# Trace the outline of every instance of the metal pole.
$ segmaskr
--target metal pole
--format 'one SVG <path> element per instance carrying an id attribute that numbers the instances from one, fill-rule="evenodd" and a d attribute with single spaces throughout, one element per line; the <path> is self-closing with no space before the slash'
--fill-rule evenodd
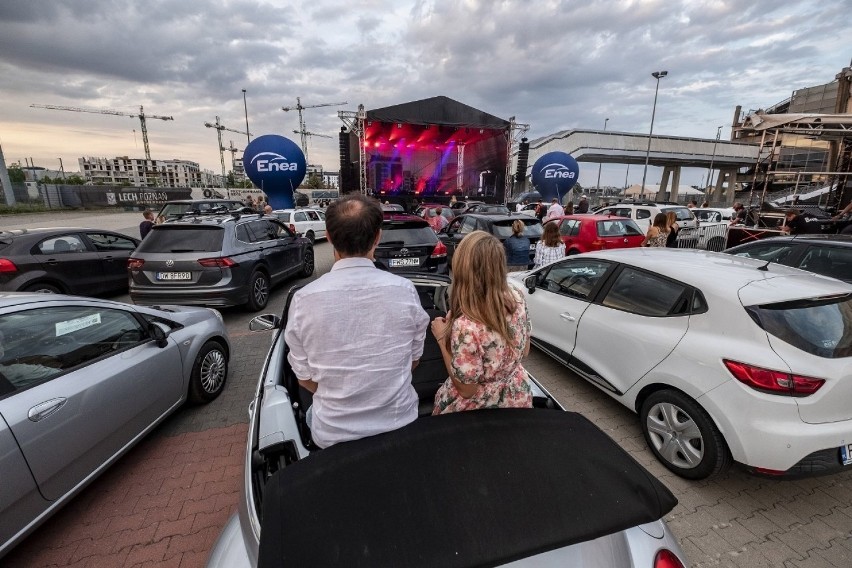
<path id="1" fill-rule="evenodd" d="M 655 112 L 657 100 L 659 84 L 660 78 L 667 76 L 667 71 L 661 71 L 657 72 L 653 72 L 652 75 L 656 80 L 656 84 L 654 100 L 652 110 L 652 117 L 647 148 L 640 196 L 644 194 L 650 151 L 651 143 L 653 132 L 653 128 L 655 117 Z"/>
<path id="2" fill-rule="evenodd" d="M 63 181 L 63 182 L 67 182 L 67 180 L 64 168 L 63 162 L 61 157 L 58 159 L 60 163 L 60 169 L 62 173 Z"/>
<path id="3" fill-rule="evenodd" d="M 2 148 L 0 145 L 0 185 L 2 185 L 4 194 L 6 201 L 6 205 L 11 206 L 16 205 L 16 201 L 11 183 L 6 166 Z"/>
<path id="4" fill-rule="evenodd" d="M 711 186 L 713 178 L 713 173 L 712 173 L 716 150 L 716 145 L 720 139 L 721 131 L 724 126 L 719 126 L 717 129 L 717 133 L 716 138 L 714 142 L 710 166 L 708 170 L 708 188 Z"/>
<path id="5" fill-rule="evenodd" d="M 250 132 L 247 112 L 246 93 L 246 89 L 242 89 L 242 91 L 244 102 L 244 106 L 246 126 L 247 142 L 251 143 L 250 142 Z"/>
<path id="6" fill-rule="evenodd" d="M 624 189 L 626 190 L 628 187 L 629 166 L 630 165 L 628 162 L 625 175 L 625 180 Z"/>
<path id="7" fill-rule="evenodd" d="M 602 163 L 599 163 L 599 169 L 597 179 L 596 189 L 600 194 L 600 182 Z M 607 126 L 607 125 L 609 118 L 606 118 L 605 121 L 604 128 L 604 132 L 606 132 Z"/>

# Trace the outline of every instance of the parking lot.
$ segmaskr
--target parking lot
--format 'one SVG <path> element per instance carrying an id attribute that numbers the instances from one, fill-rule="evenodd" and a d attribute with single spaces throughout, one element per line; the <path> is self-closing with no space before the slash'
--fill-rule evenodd
<path id="1" fill-rule="evenodd" d="M 239 309 L 222 310 L 233 344 L 228 383 L 222 396 L 207 406 L 184 408 L 173 416 L 0 562 L 10 567 L 88 566 L 106 567 L 154 566 L 203 567 L 207 554 L 224 523 L 236 506 L 245 448 L 247 407 L 271 338 L 269 333 L 249 333 L 248 322 L 253 315 Z M 690 482 L 670 474 L 647 449 L 635 415 L 533 347 L 525 366 L 565 407 L 586 415 L 670 488 L 680 503 L 666 518 L 693 566 L 852 567 L 852 472 L 795 481 L 780 481 L 752 476 L 734 467 L 727 475 L 701 482 Z M 0 218 L 3 229 L 42 226 L 96 226 L 137 236 L 141 213 L 105 214 L 72 212 Z M 328 271 L 333 261 L 329 243 L 317 242 L 315 278 Z M 274 290 L 266 313 L 280 313 L 288 287 L 307 280 L 292 280 Z M 113 299 L 127 301 L 127 294 Z"/>

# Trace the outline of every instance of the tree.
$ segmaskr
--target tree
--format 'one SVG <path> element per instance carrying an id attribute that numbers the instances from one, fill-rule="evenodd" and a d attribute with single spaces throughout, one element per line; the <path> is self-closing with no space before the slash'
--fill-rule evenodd
<path id="1" fill-rule="evenodd" d="M 232 171 L 227 174 L 227 181 L 226 183 L 227 187 L 234 187 L 236 186 L 234 173 Z"/>
<path id="2" fill-rule="evenodd" d="M 316 173 L 311 173 L 308 177 L 303 183 L 302 186 L 311 189 L 322 189 L 325 187 L 323 182 L 323 178 L 320 174 Z"/>
<path id="3" fill-rule="evenodd" d="M 66 183 L 70 185 L 85 185 L 85 179 L 79 175 L 75 174 L 73 175 L 67 176 L 66 180 L 62 183 Z"/>
<path id="4" fill-rule="evenodd" d="M 12 165 L 7 169 L 11 183 L 16 183 L 25 182 L 26 178 L 24 171 L 17 165 Z"/>

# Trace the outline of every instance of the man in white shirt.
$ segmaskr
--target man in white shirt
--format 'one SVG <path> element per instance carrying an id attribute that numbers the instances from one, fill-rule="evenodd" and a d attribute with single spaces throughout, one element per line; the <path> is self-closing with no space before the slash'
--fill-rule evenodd
<path id="1" fill-rule="evenodd" d="M 350 194 L 332 203 L 326 213 L 327 236 L 334 248 L 335 262 L 330 272 L 296 292 L 292 302 L 285 331 L 285 339 L 290 349 L 288 359 L 301 386 L 313 393 L 313 404 L 309 412 L 312 439 L 320 448 L 397 429 L 417 419 L 418 397 L 412 385 L 412 371 L 422 355 L 425 336 L 430 319 L 422 307 L 416 289 L 409 280 L 375 268 L 371 259 L 381 236 L 382 212 L 379 202 L 359 194 Z"/>
<path id="2" fill-rule="evenodd" d="M 550 207 L 548 208 L 547 219 L 553 218 L 560 217 L 564 215 L 564 209 L 559 202 L 557 198 L 553 198 Z"/>

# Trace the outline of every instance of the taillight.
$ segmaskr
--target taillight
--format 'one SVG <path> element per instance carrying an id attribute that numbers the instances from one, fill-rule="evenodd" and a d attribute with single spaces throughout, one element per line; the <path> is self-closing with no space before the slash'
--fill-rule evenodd
<path id="1" fill-rule="evenodd" d="M 127 264 L 128 269 L 133 270 L 140 270 L 143 266 L 145 261 L 142 259 L 133 258 L 129 258 Z"/>
<path id="2" fill-rule="evenodd" d="M 606 242 L 602 239 L 594 239 L 590 244 L 591 248 L 594 250 L 604 250 L 606 246 Z"/>
<path id="3" fill-rule="evenodd" d="M 8 273 L 17 272 L 18 270 L 15 264 L 10 260 L 4 258 L 0 258 L 0 273 Z"/>
<path id="4" fill-rule="evenodd" d="M 435 258 L 446 257 L 447 253 L 447 248 L 443 242 L 439 240 L 429 258 Z"/>
<path id="5" fill-rule="evenodd" d="M 760 391 L 776 394 L 781 394 L 799 397 L 807 396 L 814 393 L 824 384 L 825 380 L 821 379 L 791 374 L 781 371 L 777 371 L 758 367 L 730 360 L 724 360 L 725 365 L 729 371 L 736 379 L 750 387 Z"/>
<path id="6" fill-rule="evenodd" d="M 684 566 L 674 553 L 667 549 L 662 549 L 655 555 L 654 568 L 684 568 Z"/>
<path id="7" fill-rule="evenodd" d="M 198 262 L 202 267 L 207 267 L 229 268 L 238 264 L 229 257 L 220 257 L 218 258 L 213 258 L 199 259 Z"/>

